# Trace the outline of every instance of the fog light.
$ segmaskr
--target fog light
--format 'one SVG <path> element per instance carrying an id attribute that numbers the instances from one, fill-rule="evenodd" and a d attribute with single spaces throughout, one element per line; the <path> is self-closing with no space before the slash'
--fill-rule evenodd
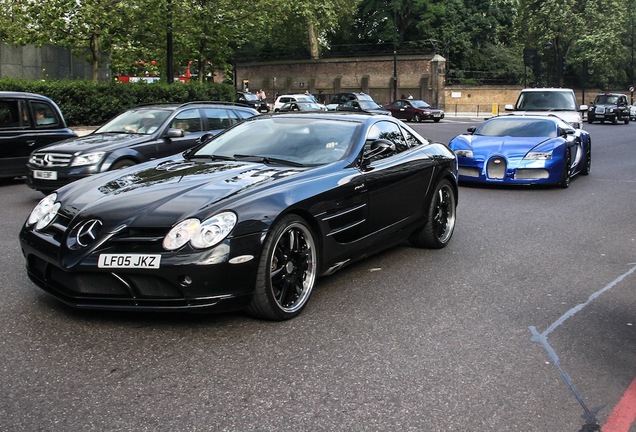
<path id="1" fill-rule="evenodd" d="M 179 282 L 181 286 L 186 287 L 190 286 L 191 285 L 193 281 L 192 280 L 189 276 L 185 275 L 179 277 Z"/>

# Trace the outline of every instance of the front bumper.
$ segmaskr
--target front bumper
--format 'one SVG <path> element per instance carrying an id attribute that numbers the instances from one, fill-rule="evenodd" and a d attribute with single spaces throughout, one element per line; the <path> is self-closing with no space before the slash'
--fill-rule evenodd
<path id="1" fill-rule="evenodd" d="M 243 309 L 249 303 L 255 284 L 263 237 L 261 233 L 230 239 L 209 250 L 185 252 L 163 252 L 160 269 L 102 269 L 97 267 L 98 256 L 105 251 L 113 252 L 112 248 L 97 250 L 79 259 L 61 252 L 61 248 L 45 236 L 25 228 L 20 232 L 20 241 L 25 258 L 28 277 L 39 287 L 67 305 L 77 308 L 113 310 L 215 312 Z M 237 256 L 252 256 L 252 259 L 233 265 L 230 259 Z"/>
<path id="2" fill-rule="evenodd" d="M 499 156 L 493 156 L 486 161 L 473 159 L 462 157 L 458 157 L 458 179 L 462 182 L 470 182 L 496 184 L 515 184 L 524 185 L 547 184 L 557 184 L 562 180 L 563 166 L 563 161 L 559 159 L 543 161 L 516 161 L 512 163 L 504 158 Z"/>

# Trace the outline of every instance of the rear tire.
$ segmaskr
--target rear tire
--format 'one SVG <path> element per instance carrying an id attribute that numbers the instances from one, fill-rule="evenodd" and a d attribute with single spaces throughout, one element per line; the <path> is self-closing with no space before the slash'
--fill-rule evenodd
<path id="1" fill-rule="evenodd" d="M 456 222 L 456 209 L 457 199 L 455 190 L 449 180 L 443 179 L 437 185 L 429 208 L 427 212 L 427 221 L 423 228 L 412 235 L 410 241 L 414 246 L 435 249 L 439 249 L 445 247 L 451 239 Z"/>
<path id="2" fill-rule="evenodd" d="M 412 120 L 412 121 L 417 122 L 418 122 L 418 123 L 422 121 L 421 116 L 417 113 L 413 115 Z"/>
<path id="3" fill-rule="evenodd" d="M 284 217 L 272 227 L 264 245 L 259 265 L 254 295 L 246 311 L 253 316 L 264 319 L 273 320 L 286 320 L 294 317 L 301 313 L 308 301 L 316 281 L 318 268 L 317 251 L 312 230 L 302 218 L 294 215 L 289 215 Z"/>
<path id="4" fill-rule="evenodd" d="M 586 151 L 585 161 L 585 165 L 582 171 L 581 172 L 582 175 L 589 175 L 591 171 L 591 141 L 590 143 L 587 150 Z"/>

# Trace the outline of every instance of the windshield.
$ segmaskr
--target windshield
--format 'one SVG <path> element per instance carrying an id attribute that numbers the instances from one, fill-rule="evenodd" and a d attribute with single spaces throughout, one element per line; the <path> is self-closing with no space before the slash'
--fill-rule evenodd
<path id="1" fill-rule="evenodd" d="M 618 96 L 614 95 L 600 95 L 596 97 L 595 104 L 618 104 Z"/>
<path id="2" fill-rule="evenodd" d="M 188 157 L 193 158 L 199 157 L 244 159 L 248 157 L 253 158 L 274 159 L 280 162 L 288 161 L 292 164 L 300 164 L 308 166 L 326 164 L 342 159 L 348 152 L 353 144 L 353 138 L 362 124 L 356 121 L 297 117 L 293 118 L 277 116 L 269 118 L 260 118 L 254 121 L 246 121 L 218 136 Z"/>
<path id="3" fill-rule="evenodd" d="M 530 91 L 528 92 L 522 92 L 519 97 L 516 109 L 530 111 L 577 111 L 576 100 L 574 94 L 570 91 Z"/>
<path id="4" fill-rule="evenodd" d="M 474 131 L 474 135 L 490 136 L 532 137 L 557 137 L 557 129 L 555 124 L 552 120 L 532 119 L 523 119 L 499 118 L 497 119 L 492 119 L 483 123 Z"/>
<path id="5" fill-rule="evenodd" d="M 430 108 L 430 105 L 427 103 L 423 101 L 419 100 L 413 100 L 411 101 L 410 101 L 413 106 L 419 108 Z"/>
<path id="6" fill-rule="evenodd" d="M 377 109 L 382 108 L 377 103 L 373 101 L 359 100 L 359 104 L 362 109 Z"/>
<path id="7" fill-rule="evenodd" d="M 125 112 L 116 117 L 105 124 L 95 131 L 95 133 L 127 133 L 150 134 L 156 131 L 158 127 L 162 125 L 172 112 L 172 110 L 158 109 L 139 109 Z"/>

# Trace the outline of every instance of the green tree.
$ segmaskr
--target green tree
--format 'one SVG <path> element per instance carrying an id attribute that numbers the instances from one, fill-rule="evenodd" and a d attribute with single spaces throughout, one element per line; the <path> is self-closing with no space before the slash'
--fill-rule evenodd
<path id="1" fill-rule="evenodd" d="M 625 3 L 619 0 L 521 0 L 518 18 L 515 24 L 518 40 L 530 48 L 537 48 L 543 55 L 549 72 L 560 77 L 559 85 L 563 85 L 563 73 L 557 69 L 562 62 L 580 65 L 584 59 L 589 59 L 589 73 L 597 79 L 596 83 L 602 87 L 620 78 L 620 74 L 624 74 L 624 68 L 620 63 L 624 61 L 624 47 L 621 41 L 623 34 L 620 30 L 626 14 Z"/>

